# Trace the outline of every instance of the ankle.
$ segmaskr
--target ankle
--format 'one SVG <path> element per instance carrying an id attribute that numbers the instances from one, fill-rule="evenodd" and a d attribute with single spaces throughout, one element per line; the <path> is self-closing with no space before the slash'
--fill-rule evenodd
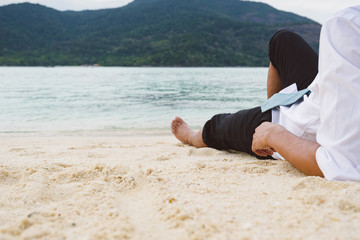
<path id="1" fill-rule="evenodd" d="M 198 132 L 192 131 L 190 135 L 191 135 L 191 136 L 190 140 L 191 139 L 189 143 L 189 145 L 199 148 L 206 147 L 206 145 L 203 141 L 202 136 L 202 130 L 199 131 Z"/>
<path id="2" fill-rule="evenodd" d="M 186 138 L 186 143 L 191 146 L 195 146 L 195 141 L 196 143 L 195 137 L 196 139 L 196 133 L 192 130 L 190 131 L 189 132 Z"/>

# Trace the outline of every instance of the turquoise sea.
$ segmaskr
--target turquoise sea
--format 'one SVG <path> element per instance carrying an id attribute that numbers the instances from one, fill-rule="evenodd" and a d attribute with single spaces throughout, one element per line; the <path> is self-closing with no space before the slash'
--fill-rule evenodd
<path id="1" fill-rule="evenodd" d="M 160 130 L 169 129 L 171 120 L 176 116 L 180 116 L 187 120 L 192 127 L 200 128 L 213 114 L 232 112 L 258 105 L 266 99 L 266 84 L 267 68 L 171 68 L 95 67 L 0 67 L 0 133 L 32 133 L 57 132 L 93 131 L 146 130 Z"/>

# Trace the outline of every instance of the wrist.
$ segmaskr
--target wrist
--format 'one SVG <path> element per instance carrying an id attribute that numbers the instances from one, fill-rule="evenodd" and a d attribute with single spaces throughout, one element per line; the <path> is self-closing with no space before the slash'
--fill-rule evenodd
<path id="1" fill-rule="evenodd" d="M 272 123 L 269 123 L 269 126 L 266 133 L 265 138 L 265 143 L 271 148 L 275 148 L 274 143 L 276 143 L 276 141 L 277 137 L 283 135 L 286 130 L 285 129 L 285 128 L 280 125 Z"/>

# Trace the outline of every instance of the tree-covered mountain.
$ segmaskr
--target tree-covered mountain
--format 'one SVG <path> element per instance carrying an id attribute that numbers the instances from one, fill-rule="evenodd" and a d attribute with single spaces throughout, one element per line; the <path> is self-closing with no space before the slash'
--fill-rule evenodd
<path id="1" fill-rule="evenodd" d="M 123 66 L 262 66 L 268 65 L 267 48 L 268 40 L 275 31 L 286 28 L 299 32 L 317 50 L 320 25 L 312 20 L 290 13 L 277 10 L 268 5 L 262 3 L 234 0 L 137 0 L 121 8 L 90 11 L 59 11 L 39 5 L 30 3 L 16 4 L 0 7 L 0 65 L 70 65 L 93 64 Z"/>

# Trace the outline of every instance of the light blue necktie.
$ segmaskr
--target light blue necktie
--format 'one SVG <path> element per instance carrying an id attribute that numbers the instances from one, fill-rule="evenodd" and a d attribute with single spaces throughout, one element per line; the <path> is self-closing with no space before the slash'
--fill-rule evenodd
<path id="1" fill-rule="evenodd" d="M 285 106 L 290 105 L 294 103 L 304 96 L 306 94 L 310 93 L 310 90 L 306 89 L 303 89 L 303 90 L 291 93 L 279 93 L 275 94 L 270 98 L 265 101 L 261 106 L 261 111 L 264 112 L 274 108 L 278 106 Z"/>

